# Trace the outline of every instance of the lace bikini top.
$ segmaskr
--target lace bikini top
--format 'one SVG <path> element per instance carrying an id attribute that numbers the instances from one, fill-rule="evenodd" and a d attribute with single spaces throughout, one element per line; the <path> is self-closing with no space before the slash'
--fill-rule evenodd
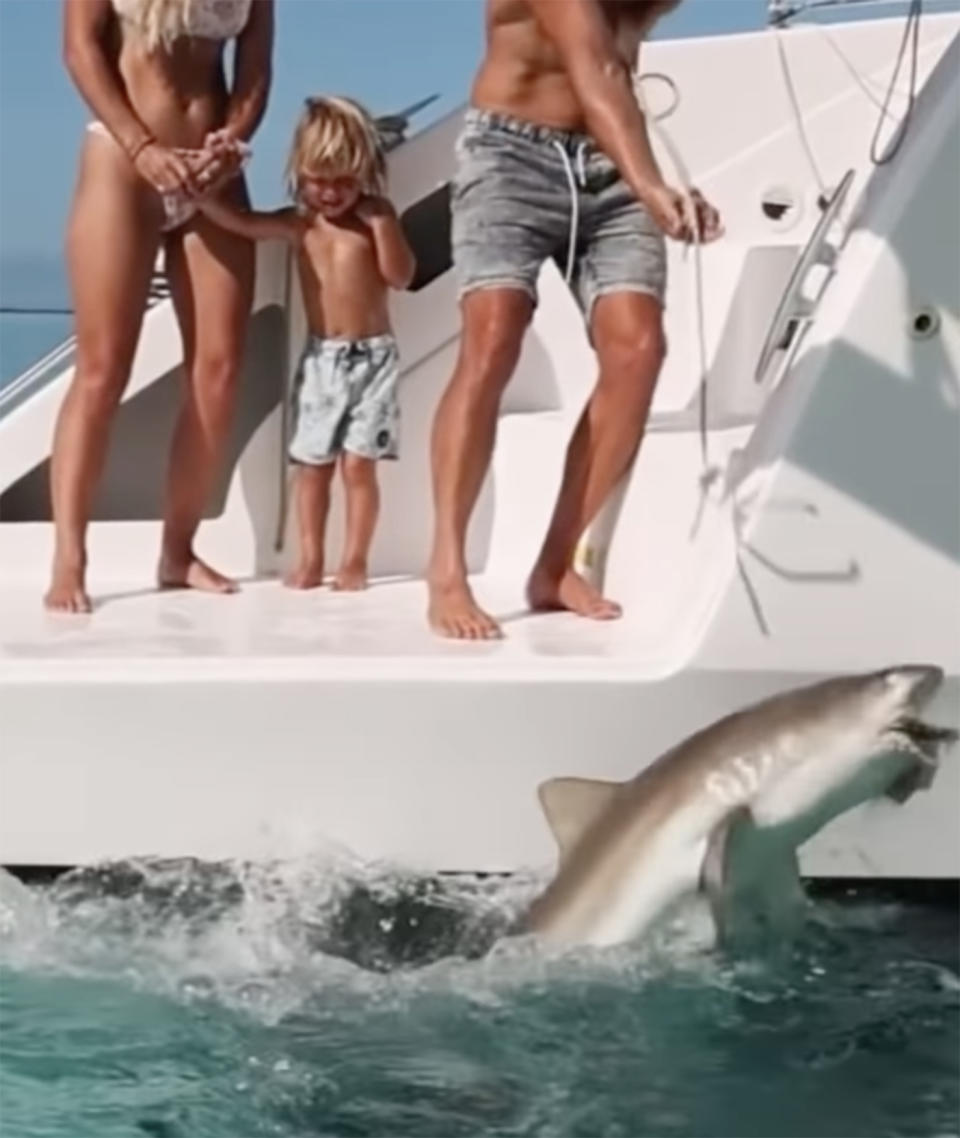
<path id="1" fill-rule="evenodd" d="M 218 40 L 227 40 L 236 37 L 243 29 L 247 22 L 252 0 L 186 0 L 183 34 Z M 112 0 L 114 9 L 119 16 L 137 26 L 141 25 L 142 0 Z"/>

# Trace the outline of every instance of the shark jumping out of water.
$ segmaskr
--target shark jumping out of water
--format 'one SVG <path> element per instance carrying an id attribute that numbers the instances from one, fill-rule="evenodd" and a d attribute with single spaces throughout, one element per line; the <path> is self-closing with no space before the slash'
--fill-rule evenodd
<path id="1" fill-rule="evenodd" d="M 556 876 L 527 912 L 523 929 L 558 943 L 608 945 L 636 938 L 675 901 L 701 890 L 707 895 L 720 940 L 726 936 L 735 909 L 751 910 L 751 916 L 773 921 L 800 895 L 796 850 L 830 820 L 863 801 L 885 795 L 901 803 L 933 781 L 942 747 L 958 740 L 955 730 L 928 725 L 917 718 L 943 682 L 943 670 L 930 666 L 900 666 L 873 673 L 839 677 L 780 694 L 724 718 L 666 752 L 633 779 L 623 783 L 564 778 L 548 781 L 539 788 L 541 803 L 559 845 L 559 865 Z"/>

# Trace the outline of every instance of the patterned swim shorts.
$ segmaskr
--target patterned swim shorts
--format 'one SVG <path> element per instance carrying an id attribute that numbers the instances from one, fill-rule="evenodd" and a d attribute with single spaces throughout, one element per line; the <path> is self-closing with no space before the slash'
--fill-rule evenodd
<path id="1" fill-rule="evenodd" d="M 289 448 L 290 459 L 303 464 L 318 465 L 334 462 L 340 453 L 347 452 L 371 459 L 394 459 L 398 457 L 399 407 L 397 392 L 399 373 L 399 356 L 394 336 L 386 334 L 354 341 L 310 336 L 302 354 L 294 386 L 294 429 Z"/>

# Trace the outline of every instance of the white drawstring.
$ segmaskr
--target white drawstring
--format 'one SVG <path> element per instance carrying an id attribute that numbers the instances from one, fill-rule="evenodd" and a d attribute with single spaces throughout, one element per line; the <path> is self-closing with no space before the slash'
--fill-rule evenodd
<path id="1" fill-rule="evenodd" d="M 584 156 L 586 143 L 581 140 L 576 151 L 576 159 L 577 171 L 575 175 L 573 164 L 562 142 L 558 139 L 552 139 L 553 144 L 559 153 L 568 182 L 571 201 L 571 219 L 565 280 L 568 285 L 571 283 L 575 261 L 579 222 L 579 188 L 586 188 L 586 173 Z"/>

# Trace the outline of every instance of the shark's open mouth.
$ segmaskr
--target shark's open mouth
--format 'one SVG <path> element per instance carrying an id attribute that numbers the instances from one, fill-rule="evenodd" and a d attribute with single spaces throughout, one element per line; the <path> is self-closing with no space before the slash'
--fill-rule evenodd
<path id="1" fill-rule="evenodd" d="M 903 716 L 892 724 L 884 739 L 895 749 L 907 751 L 926 763 L 936 765 L 941 749 L 956 742 L 959 736 L 956 730 L 926 723 L 915 717 Z"/>

